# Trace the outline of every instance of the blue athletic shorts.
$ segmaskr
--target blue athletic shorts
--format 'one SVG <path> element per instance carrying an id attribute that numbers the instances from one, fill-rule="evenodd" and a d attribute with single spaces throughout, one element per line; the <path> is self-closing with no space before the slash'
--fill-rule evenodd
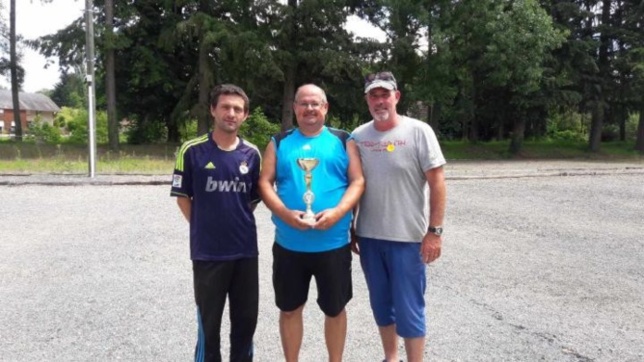
<path id="1" fill-rule="evenodd" d="M 425 302 L 424 295 L 426 288 L 426 266 L 423 262 L 420 255 L 420 243 L 398 242 L 359 237 L 359 243 L 361 264 L 369 291 L 370 302 L 376 323 L 380 328 L 396 323 L 396 333 L 403 338 L 411 338 L 424 337 L 426 333 L 425 318 Z"/>

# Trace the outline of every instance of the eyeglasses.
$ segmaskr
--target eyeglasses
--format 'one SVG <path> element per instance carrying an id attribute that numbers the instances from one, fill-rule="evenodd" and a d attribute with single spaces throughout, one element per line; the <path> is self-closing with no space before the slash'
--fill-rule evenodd
<path id="1" fill-rule="evenodd" d="M 315 110 L 320 108 L 324 103 L 314 102 L 296 102 L 295 104 L 299 107 L 301 107 L 307 109 L 310 107 Z"/>
<path id="2" fill-rule="evenodd" d="M 394 76 L 391 72 L 385 71 L 387 72 L 382 72 L 370 74 L 365 77 L 365 85 L 367 85 L 377 80 L 391 81 L 396 82 L 396 80 Z"/>

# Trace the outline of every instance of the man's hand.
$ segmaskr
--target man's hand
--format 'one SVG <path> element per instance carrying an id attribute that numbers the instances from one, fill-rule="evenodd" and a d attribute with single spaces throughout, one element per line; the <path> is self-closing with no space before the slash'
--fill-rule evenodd
<path id="1" fill-rule="evenodd" d="M 312 228 L 312 225 L 303 219 L 306 212 L 298 210 L 289 210 L 281 216 L 282 220 L 292 227 L 301 230 L 307 230 Z"/>
<path id="2" fill-rule="evenodd" d="M 316 222 L 312 226 L 312 228 L 320 230 L 327 230 L 336 224 L 337 221 L 343 216 L 337 208 L 330 208 L 320 212 L 315 215 Z"/>
<path id="3" fill-rule="evenodd" d="M 420 252 L 423 262 L 427 264 L 432 262 L 439 258 L 441 254 L 441 249 L 442 241 L 441 236 L 436 235 L 433 233 L 428 233 L 423 239 Z"/>
<path id="4" fill-rule="evenodd" d="M 358 255 L 360 254 L 359 241 L 357 236 L 355 232 L 355 228 L 351 226 L 350 231 L 350 245 L 352 252 L 353 252 Z"/>

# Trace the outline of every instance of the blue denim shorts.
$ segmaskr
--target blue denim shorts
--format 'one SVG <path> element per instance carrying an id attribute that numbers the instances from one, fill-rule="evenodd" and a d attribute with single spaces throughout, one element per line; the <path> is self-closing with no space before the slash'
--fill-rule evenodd
<path id="1" fill-rule="evenodd" d="M 424 337 L 426 333 L 425 316 L 426 266 L 420 255 L 421 242 L 398 242 L 367 238 L 359 238 L 360 260 L 369 291 L 370 303 L 376 323 L 379 327 L 383 327 L 395 324 L 397 334 L 404 338 L 411 338 Z"/>

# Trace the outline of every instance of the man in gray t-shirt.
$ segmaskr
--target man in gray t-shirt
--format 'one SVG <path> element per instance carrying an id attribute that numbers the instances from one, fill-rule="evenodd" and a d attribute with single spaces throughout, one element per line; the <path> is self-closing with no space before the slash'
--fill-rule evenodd
<path id="1" fill-rule="evenodd" d="M 355 129 L 353 135 L 360 152 L 366 187 L 360 202 L 355 227 L 352 231 L 352 248 L 359 256 L 369 291 L 372 311 L 381 336 L 386 361 L 398 361 L 398 336 L 404 338 L 408 362 L 423 361 L 426 328 L 424 295 L 426 287 L 425 269 L 427 264 L 437 259 L 441 252 L 441 238 L 446 199 L 446 189 L 442 165 L 446 163 L 434 132 L 429 125 L 418 120 L 397 114 L 396 106 L 401 96 L 394 76 L 388 71 L 367 76 L 365 87 L 365 97 L 373 120 Z"/>

